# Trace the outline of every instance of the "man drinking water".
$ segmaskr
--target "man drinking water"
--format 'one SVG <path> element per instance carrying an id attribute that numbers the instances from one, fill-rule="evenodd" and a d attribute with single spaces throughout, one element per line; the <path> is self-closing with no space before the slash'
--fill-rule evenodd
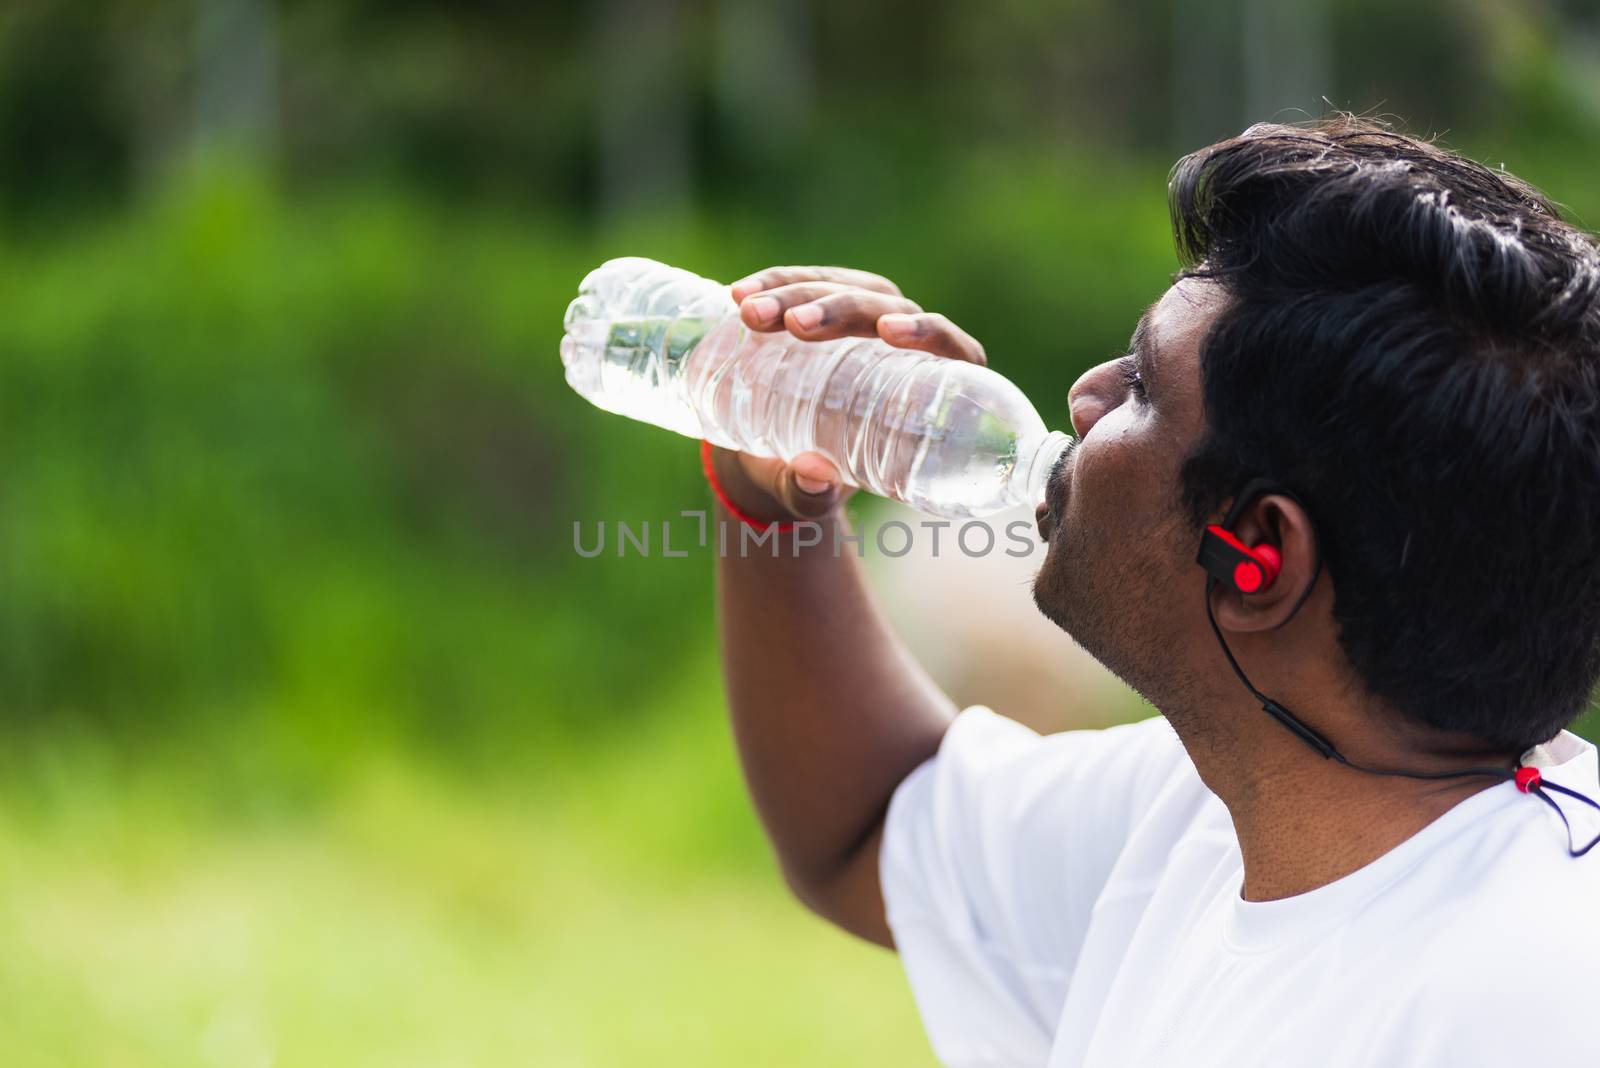
<path id="1" fill-rule="evenodd" d="M 1143 1066 L 1600 1064 L 1591 1006 L 1600 988 L 1600 854 L 1578 857 L 1595 832 L 1596 750 L 1564 730 L 1585 708 L 1600 669 L 1600 254 L 1539 193 L 1515 178 L 1368 122 L 1342 118 L 1306 126 L 1258 126 L 1179 161 L 1169 187 L 1181 274 L 1139 320 L 1128 354 L 1084 373 L 1067 395 L 1078 442 L 1055 469 L 1037 522 L 1049 548 L 1033 589 L 1038 608 L 1162 713 L 1128 726 L 1042 737 L 981 707 L 958 711 L 895 640 L 850 554 L 816 547 L 718 560 L 720 626 L 734 733 L 750 789 L 790 886 L 811 909 L 857 935 L 900 951 L 935 1051 L 947 1065 Z M 746 325 L 814 340 L 855 334 L 981 363 L 980 343 L 873 274 L 832 268 L 772 268 L 734 286 Z M 817 453 L 785 463 L 717 451 L 711 472 L 747 520 L 844 524 L 838 473 Z"/>

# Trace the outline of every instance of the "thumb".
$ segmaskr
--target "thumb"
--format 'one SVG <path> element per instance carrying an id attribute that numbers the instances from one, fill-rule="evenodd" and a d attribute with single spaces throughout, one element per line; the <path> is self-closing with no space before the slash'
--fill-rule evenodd
<path id="1" fill-rule="evenodd" d="M 799 454 L 789 464 L 774 458 L 764 458 L 718 449 L 716 456 L 727 461 L 726 467 L 720 464 L 725 492 L 757 520 L 809 519 L 823 516 L 838 504 L 848 490 L 834 464 L 821 454 L 813 452 Z"/>
<path id="2" fill-rule="evenodd" d="M 774 460 L 762 460 L 741 455 L 745 472 L 790 517 L 808 519 L 822 517 L 837 505 L 843 494 L 844 487 L 838 470 L 828 458 L 816 451 L 798 454 L 788 465 Z"/>
<path id="3" fill-rule="evenodd" d="M 832 510 L 842 497 L 843 485 L 838 469 L 828 458 L 818 452 L 806 452 L 796 456 L 781 474 L 777 488 L 780 501 L 791 514 L 806 518 L 818 518 Z"/>
<path id="4" fill-rule="evenodd" d="M 817 452 L 806 452 L 796 456 L 789 466 L 789 471 L 794 484 L 801 493 L 812 496 L 824 494 L 840 486 L 841 480 L 838 470 L 826 456 Z"/>

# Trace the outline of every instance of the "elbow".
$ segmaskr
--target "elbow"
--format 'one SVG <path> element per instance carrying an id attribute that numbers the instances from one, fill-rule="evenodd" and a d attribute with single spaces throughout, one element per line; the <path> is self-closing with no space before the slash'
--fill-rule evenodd
<path id="1" fill-rule="evenodd" d="M 800 866 L 786 861 L 781 863 L 783 877 L 790 892 L 809 911 L 838 928 L 872 943 L 893 950 L 894 944 L 887 920 L 878 872 L 878 836 L 875 834 L 839 862 L 827 865 Z"/>
<path id="2" fill-rule="evenodd" d="M 793 898 L 810 911 L 825 919 L 833 919 L 828 913 L 830 895 L 826 892 L 829 880 L 827 873 L 819 872 L 814 865 L 801 866 L 780 857 L 779 867 L 785 885 Z"/>

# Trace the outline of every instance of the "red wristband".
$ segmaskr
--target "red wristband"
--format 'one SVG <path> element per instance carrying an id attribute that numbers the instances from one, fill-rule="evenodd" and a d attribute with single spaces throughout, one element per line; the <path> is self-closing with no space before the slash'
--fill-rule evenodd
<path id="1" fill-rule="evenodd" d="M 700 453 L 704 474 L 716 498 L 727 511 L 745 525 L 754 529 L 765 531 L 775 528 L 779 534 L 795 528 L 795 521 L 770 522 L 764 523 L 753 518 L 730 499 L 717 478 L 712 461 L 712 444 L 707 440 L 702 440 Z"/>

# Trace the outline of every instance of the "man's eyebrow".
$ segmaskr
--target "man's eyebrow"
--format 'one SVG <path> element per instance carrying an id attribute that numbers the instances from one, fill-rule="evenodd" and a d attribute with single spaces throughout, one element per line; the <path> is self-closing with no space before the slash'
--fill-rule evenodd
<path id="1" fill-rule="evenodd" d="M 1141 373 L 1147 373 L 1151 364 L 1151 323 L 1156 304 L 1150 304 L 1142 313 L 1136 325 L 1129 343 L 1129 351 Z"/>

